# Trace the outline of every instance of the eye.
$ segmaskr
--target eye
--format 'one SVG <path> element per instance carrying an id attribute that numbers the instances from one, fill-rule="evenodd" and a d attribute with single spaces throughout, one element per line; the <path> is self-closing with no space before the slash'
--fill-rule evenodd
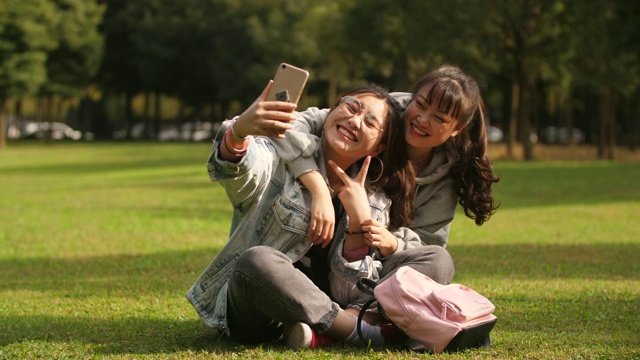
<path id="1" fill-rule="evenodd" d="M 364 118 L 365 124 L 369 127 L 375 129 L 379 128 L 378 127 L 378 123 L 377 123 L 375 115 L 371 114 L 367 114 Z"/>
<path id="2" fill-rule="evenodd" d="M 355 102 L 347 102 L 347 107 L 349 111 L 353 114 L 358 114 L 359 112 L 359 108 Z"/>

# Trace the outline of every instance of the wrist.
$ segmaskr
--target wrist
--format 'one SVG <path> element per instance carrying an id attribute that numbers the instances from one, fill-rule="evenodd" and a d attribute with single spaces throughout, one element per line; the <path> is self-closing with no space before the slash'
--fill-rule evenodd
<path id="1" fill-rule="evenodd" d="M 235 127 L 238 118 L 236 118 L 232 120 L 232 122 L 230 126 L 230 131 L 231 133 L 236 139 L 244 141 L 244 139 L 245 141 L 247 136 L 242 136 L 236 131 Z"/>
<path id="2" fill-rule="evenodd" d="M 348 236 L 359 236 L 364 235 L 365 232 L 360 229 L 352 230 L 350 230 L 347 228 L 344 229 L 344 234 Z"/>
<path id="3" fill-rule="evenodd" d="M 232 140 L 233 137 L 231 133 L 231 129 L 227 129 L 225 132 L 224 137 L 222 141 L 227 152 L 235 156 L 243 156 L 246 151 L 248 147 L 248 140 L 245 139 L 241 142 L 239 142 Z"/>

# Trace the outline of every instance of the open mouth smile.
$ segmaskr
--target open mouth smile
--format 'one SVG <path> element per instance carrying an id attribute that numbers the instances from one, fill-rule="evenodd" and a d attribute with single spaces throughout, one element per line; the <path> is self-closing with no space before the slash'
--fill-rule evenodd
<path id="1" fill-rule="evenodd" d="M 430 134 L 430 133 L 424 130 L 416 124 L 413 121 L 410 125 L 410 126 L 414 133 L 415 133 L 420 136 L 429 136 Z"/>
<path id="2" fill-rule="evenodd" d="M 338 125 L 337 127 L 337 131 L 350 141 L 357 142 L 357 137 L 355 133 L 346 128 L 342 126 Z"/>

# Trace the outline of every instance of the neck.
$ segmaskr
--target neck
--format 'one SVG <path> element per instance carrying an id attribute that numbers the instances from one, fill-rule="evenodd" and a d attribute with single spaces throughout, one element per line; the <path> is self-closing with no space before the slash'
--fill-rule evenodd
<path id="1" fill-rule="evenodd" d="M 410 147 L 407 150 L 409 159 L 416 171 L 416 173 L 420 172 L 431 160 L 435 151 L 435 148 L 421 149 Z"/>

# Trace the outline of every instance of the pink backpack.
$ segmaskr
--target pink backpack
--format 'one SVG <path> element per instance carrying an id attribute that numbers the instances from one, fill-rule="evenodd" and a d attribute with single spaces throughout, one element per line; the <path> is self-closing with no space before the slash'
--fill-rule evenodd
<path id="1" fill-rule="evenodd" d="M 428 277 L 407 266 L 402 266 L 392 276 L 377 284 L 369 279 L 360 279 L 359 288 L 367 293 L 366 288 L 373 289 L 374 300 L 369 301 L 362 309 L 358 321 L 358 330 L 361 335 L 360 324 L 365 311 L 374 301 L 378 301 L 378 310 L 412 340 L 406 345 L 415 350 L 427 350 L 434 353 L 440 353 L 444 351 L 456 351 L 468 348 L 489 346 L 489 334 L 497 321 L 497 317 L 493 314 L 495 307 L 488 299 L 470 288 L 459 284 L 441 285 Z"/>

